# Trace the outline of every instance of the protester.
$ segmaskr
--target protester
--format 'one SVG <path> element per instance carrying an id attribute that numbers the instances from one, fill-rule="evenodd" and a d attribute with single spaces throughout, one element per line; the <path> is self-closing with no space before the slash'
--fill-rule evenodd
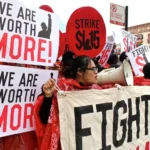
<path id="1" fill-rule="evenodd" d="M 117 46 L 115 42 L 113 45 L 113 48 L 111 53 L 115 53 L 115 50 Z"/>
<path id="2" fill-rule="evenodd" d="M 119 60 L 122 64 L 124 60 L 128 58 L 128 56 L 127 56 L 125 51 L 121 53 L 119 57 Z"/>
<path id="3" fill-rule="evenodd" d="M 104 69 L 106 69 L 99 64 L 100 56 L 97 57 L 93 58 L 93 60 L 95 64 L 98 69 L 98 72 L 100 72 Z"/>
<path id="4" fill-rule="evenodd" d="M 65 71 L 68 70 L 72 65 L 73 61 L 76 56 L 75 53 L 69 50 L 70 51 L 65 51 L 63 55 L 62 56 L 61 62 L 60 60 L 57 60 L 53 67 L 50 67 L 51 70 L 55 69 L 53 70 L 58 70 L 59 72 L 59 78 L 62 77 L 66 76 L 64 77 L 69 78 L 70 78 L 70 74 L 69 74 Z"/>
<path id="5" fill-rule="evenodd" d="M 150 63 L 146 63 L 148 64 L 145 64 L 143 68 L 144 78 L 149 79 L 150 79 Z"/>
<path id="6" fill-rule="evenodd" d="M 63 76 L 65 76 L 65 78 L 70 78 L 71 76 L 70 72 L 67 71 L 70 70 L 71 67 L 73 63 L 74 58 L 76 57 L 75 53 L 71 51 L 68 51 L 64 53 L 62 57 L 61 65 L 60 68 L 61 66 L 60 74 Z"/>
<path id="7" fill-rule="evenodd" d="M 118 65 L 118 56 L 115 54 L 111 53 L 111 54 L 107 62 L 108 65 L 109 63 L 109 68 L 117 68 L 121 65 Z"/>
<path id="8" fill-rule="evenodd" d="M 38 139 L 39 149 L 42 150 L 51 149 L 55 148 L 57 150 L 61 150 L 60 141 L 59 121 L 58 114 L 58 109 L 57 98 L 55 89 L 56 85 L 55 81 L 53 79 L 49 79 L 43 86 L 42 91 L 43 89 L 43 94 L 38 97 L 35 103 L 34 110 L 35 123 L 36 127 L 36 132 Z M 76 58 L 75 58 L 72 65 L 72 68 L 69 68 L 69 69 L 71 73 L 71 79 L 67 79 L 63 78 L 59 84 L 59 88 L 64 91 L 84 90 L 93 89 L 103 89 L 95 83 L 97 83 L 97 70 L 96 66 L 93 61 L 93 60 L 86 56 L 80 56 Z M 112 86 L 108 86 L 110 87 L 114 87 L 113 84 Z"/>
<path id="9" fill-rule="evenodd" d="M 144 76 L 135 76 L 134 79 L 134 85 L 144 86 L 145 85 L 150 86 L 150 63 L 146 63 L 148 64 L 145 64 L 143 68 L 143 72 Z"/>

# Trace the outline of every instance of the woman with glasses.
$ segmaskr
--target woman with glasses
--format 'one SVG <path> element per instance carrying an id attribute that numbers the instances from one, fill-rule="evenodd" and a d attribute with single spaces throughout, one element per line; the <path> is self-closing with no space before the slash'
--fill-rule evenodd
<path id="1" fill-rule="evenodd" d="M 34 114 L 36 126 L 36 133 L 38 138 L 39 148 L 41 150 L 46 150 L 50 149 L 61 150 L 60 141 L 59 137 L 60 137 L 59 125 L 59 121 L 58 114 L 59 116 L 58 109 L 57 98 L 55 88 L 55 81 L 52 79 L 50 79 L 42 86 L 43 94 L 39 96 L 35 104 Z M 74 59 L 72 66 L 73 67 L 66 71 L 69 72 L 72 78 L 68 79 L 62 78 L 58 85 L 61 90 L 65 91 L 69 91 L 91 89 L 102 89 L 101 87 L 97 85 L 97 75 L 98 71 L 95 64 L 92 59 L 86 56 L 79 56 Z"/>

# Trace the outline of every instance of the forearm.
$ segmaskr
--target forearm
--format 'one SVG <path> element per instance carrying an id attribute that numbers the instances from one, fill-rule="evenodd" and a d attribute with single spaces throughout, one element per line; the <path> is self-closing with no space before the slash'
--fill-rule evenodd
<path id="1" fill-rule="evenodd" d="M 40 119 L 43 124 L 47 124 L 49 116 L 52 103 L 52 97 L 44 97 L 44 99 L 40 109 L 39 112 Z"/>

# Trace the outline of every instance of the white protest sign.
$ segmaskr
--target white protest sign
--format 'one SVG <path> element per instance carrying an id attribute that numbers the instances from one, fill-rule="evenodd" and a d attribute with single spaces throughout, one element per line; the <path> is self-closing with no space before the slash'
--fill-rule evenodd
<path id="1" fill-rule="evenodd" d="M 109 58 L 113 48 L 114 42 L 109 42 L 105 43 L 105 45 L 103 49 L 100 54 L 101 58 L 100 56 L 100 61 L 99 62 L 101 66 L 105 66 Z"/>
<path id="2" fill-rule="evenodd" d="M 118 25 L 125 26 L 125 8 L 126 7 L 122 6 L 116 4 L 110 3 L 110 23 Z"/>
<path id="3" fill-rule="evenodd" d="M 127 53 L 126 53 L 129 58 L 132 65 L 134 71 L 136 75 L 143 76 L 143 72 L 142 71 L 143 67 L 146 63 L 150 62 L 150 50 L 149 46 L 145 46 L 144 45 L 140 46 L 133 50 Z"/>
<path id="4" fill-rule="evenodd" d="M 66 96 L 62 96 L 58 95 L 59 112 L 60 126 L 60 133 L 62 150 L 150 150 L 146 148 L 149 143 L 150 146 L 150 110 L 150 87 L 146 86 L 140 87 L 133 86 L 129 87 L 122 87 L 122 91 L 114 88 L 103 90 L 90 90 L 67 92 Z"/>
<path id="5" fill-rule="evenodd" d="M 124 30 L 120 31 L 122 32 L 122 44 L 121 44 L 123 51 L 128 52 L 134 50 L 136 47 L 137 37 L 132 34 L 131 33 Z"/>
<path id="6" fill-rule="evenodd" d="M 33 109 L 33 105 L 35 100 L 40 93 L 41 95 L 41 88 L 44 83 L 52 76 L 50 76 L 53 72 L 53 78 L 57 80 L 58 74 L 58 72 L 59 71 L 28 68 L 8 66 L 0 65 L 0 118 L 0 137 L 16 134 L 26 132 L 33 130 L 34 130 Z"/>
<path id="7" fill-rule="evenodd" d="M 53 63 L 57 61 L 56 60 L 58 52 L 59 40 L 59 18 L 56 14 L 47 12 L 37 8 L 32 8 L 26 7 L 21 3 L 15 0 L 4 0 L 0 1 L 0 35 L 0 61 L 5 62 L 11 62 L 24 64 L 28 64 L 48 66 L 53 66 Z"/>
<path id="8" fill-rule="evenodd" d="M 110 42 L 114 42 L 114 37 L 115 36 L 111 35 L 107 37 L 107 41 Z"/>

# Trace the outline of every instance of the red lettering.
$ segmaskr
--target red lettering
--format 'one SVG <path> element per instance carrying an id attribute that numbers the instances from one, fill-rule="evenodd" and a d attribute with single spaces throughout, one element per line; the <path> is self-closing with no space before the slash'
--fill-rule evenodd
<path id="1" fill-rule="evenodd" d="M 136 150 L 140 150 L 139 147 L 140 149 L 139 145 L 136 149 Z M 131 150 L 131 149 L 130 148 L 130 150 Z"/>
<path id="2" fill-rule="evenodd" d="M 104 50 L 103 52 L 102 50 L 102 55 L 100 61 L 100 63 L 102 66 L 106 64 L 109 57 L 110 50 Z"/>
<path id="3" fill-rule="evenodd" d="M 27 126 L 27 121 L 29 120 L 30 127 L 33 127 L 33 104 L 29 103 L 31 104 L 25 104 L 24 115 L 24 121 L 23 128 L 26 128 Z M 28 115 L 28 113 L 30 109 L 30 113 Z"/>
<path id="4" fill-rule="evenodd" d="M 146 142 L 145 146 L 145 150 L 150 150 L 150 142 Z M 139 146 L 135 148 L 137 149 L 135 150 L 141 150 Z M 130 148 L 130 150 L 131 150 L 131 149 Z M 142 148 L 142 150 L 143 150 L 143 149 Z"/>
<path id="5" fill-rule="evenodd" d="M 3 109 L 2 113 L 0 117 L 0 126 L 1 128 L 3 123 L 3 130 L 1 131 L 6 132 L 7 123 L 7 119 L 8 113 L 7 115 L 8 111 L 8 105 L 5 105 Z"/>
<path id="6" fill-rule="evenodd" d="M 127 39 L 125 37 L 123 40 L 124 46 L 125 44 L 124 51 L 127 52 L 128 52 L 127 43 Z"/>
<path id="7" fill-rule="evenodd" d="M 127 52 L 128 52 L 128 48 L 129 50 L 130 51 L 135 49 L 135 43 L 134 45 L 133 41 L 129 41 L 128 43 L 127 38 L 125 38 L 123 39 L 124 47 L 124 51 Z"/>
<path id="8" fill-rule="evenodd" d="M 133 50 L 134 50 L 134 45 L 132 41 L 130 41 L 130 51 Z"/>
<path id="9" fill-rule="evenodd" d="M 0 41 L 0 51 L 2 51 L 2 58 L 5 58 L 6 56 L 6 50 L 7 42 L 8 34 L 6 33 L 4 33 L 1 40 Z"/>
<path id="10" fill-rule="evenodd" d="M 28 54 L 29 53 L 31 57 L 31 61 L 34 61 L 34 56 L 35 46 L 35 42 L 34 38 L 30 37 L 26 37 L 25 40 L 25 49 L 24 56 L 24 60 L 27 60 L 28 56 L 27 58 Z M 29 59 L 28 58 L 28 60 L 29 60 Z"/>
<path id="11" fill-rule="evenodd" d="M 10 57 L 13 59 L 19 59 L 21 57 L 21 53 L 22 49 L 21 50 L 22 46 L 22 38 L 18 35 L 14 35 L 11 37 L 10 46 Z M 17 54 L 15 56 L 14 52 L 14 49 L 17 50 Z M 18 43 L 18 45 L 16 45 L 15 41 L 19 42 Z"/>
<path id="12" fill-rule="evenodd" d="M 52 50 L 52 45 L 51 41 L 43 40 L 45 39 L 40 39 L 36 42 L 34 38 L 32 37 L 25 37 L 23 41 L 22 37 L 20 35 L 14 34 L 15 35 L 11 36 L 9 42 L 8 39 L 8 34 L 6 33 L 4 33 L 0 40 L 0 54 L 1 58 L 5 58 L 8 56 L 9 57 L 13 60 L 17 60 L 21 58 L 23 58 L 26 62 L 26 60 L 31 61 L 36 61 L 44 63 L 47 61 L 43 54 L 44 54 L 45 51 L 48 57 L 48 61 L 50 64 L 51 60 Z M 37 54 L 35 51 L 37 48 Z M 6 56 L 6 55 L 8 52 L 9 54 Z"/>
<path id="13" fill-rule="evenodd" d="M 52 49 L 52 45 L 50 40 L 49 45 L 49 52 L 48 56 L 51 58 Z M 49 63 L 51 63 L 51 60 L 48 60 Z"/>
<path id="14" fill-rule="evenodd" d="M 145 150 L 150 150 L 149 143 L 150 142 L 147 142 L 145 148 Z"/>
<path id="15" fill-rule="evenodd" d="M 38 47 L 38 56 L 37 61 L 40 62 L 46 62 L 46 60 L 41 58 L 42 55 L 41 54 L 42 51 L 45 51 L 45 47 L 42 47 L 42 44 L 46 43 L 46 40 L 40 39 L 39 38 Z"/>
<path id="16" fill-rule="evenodd" d="M 138 150 L 139 150 L 139 146 L 135 149 Z"/>
<path id="17" fill-rule="evenodd" d="M 144 72 L 142 71 L 143 69 L 143 67 L 145 64 L 144 58 L 140 56 L 139 55 L 136 59 L 136 60 L 137 65 L 141 66 L 140 70 L 139 68 L 140 72 Z M 144 62 L 141 62 L 142 61 Z"/>
<path id="18" fill-rule="evenodd" d="M 21 115 L 22 107 L 18 104 L 17 104 L 13 106 L 11 110 L 11 114 L 10 118 L 11 124 L 10 122 L 10 127 L 12 130 L 16 130 L 19 129 L 21 122 Z M 17 123 L 18 124 L 14 125 L 14 120 L 16 120 L 17 118 Z M 15 112 L 18 111 L 17 113 Z"/>

